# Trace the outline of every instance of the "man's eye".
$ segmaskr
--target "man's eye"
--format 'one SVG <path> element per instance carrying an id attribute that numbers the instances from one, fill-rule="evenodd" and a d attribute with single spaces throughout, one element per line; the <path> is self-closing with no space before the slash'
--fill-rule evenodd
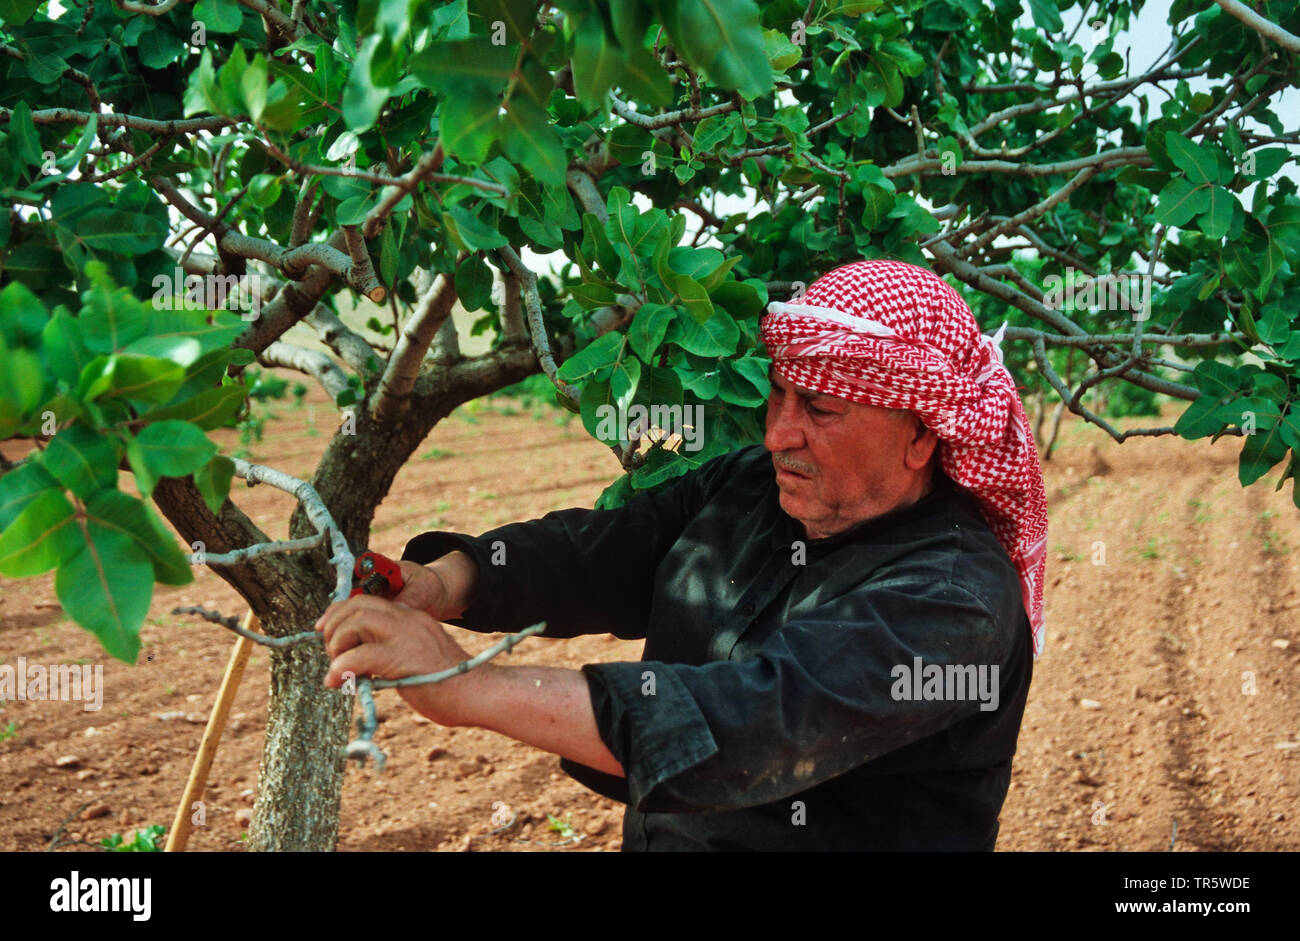
<path id="1" fill-rule="evenodd" d="M 811 412 L 816 415 L 831 415 L 836 413 L 826 409 L 821 408 L 814 404 L 810 403 L 808 407 Z"/>

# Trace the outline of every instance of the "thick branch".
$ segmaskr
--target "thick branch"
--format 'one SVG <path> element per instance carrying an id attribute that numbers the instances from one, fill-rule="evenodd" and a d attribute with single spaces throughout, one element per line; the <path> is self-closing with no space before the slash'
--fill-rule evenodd
<path id="1" fill-rule="evenodd" d="M 377 359 L 374 351 L 362 337 L 348 327 L 327 307 L 317 304 L 304 319 L 307 324 L 313 327 L 323 342 L 357 373 L 363 377 L 368 377 L 376 368 Z"/>
<path id="2" fill-rule="evenodd" d="M 379 422 L 391 421 L 409 399 L 428 349 L 438 331 L 450 315 L 457 298 L 453 276 L 444 275 L 420 299 L 415 312 L 407 319 L 380 382 L 372 407 L 372 413 Z"/>
<path id="3" fill-rule="evenodd" d="M 255 353 L 260 353 L 296 323 L 311 314 L 334 282 L 334 274 L 326 268 L 313 265 L 300 281 L 286 283 L 247 330 L 234 341 L 233 346 L 250 349 Z M 342 232 L 335 232 L 329 244 L 336 249 L 344 247 Z M 357 368 L 345 355 L 344 361 Z"/>
<path id="4" fill-rule="evenodd" d="M 705 118 L 734 111 L 737 107 L 734 101 L 725 102 L 699 109 L 692 108 L 652 115 L 641 114 L 615 96 L 611 95 L 613 110 L 628 123 L 650 130 L 665 128 L 689 122 L 701 121 Z"/>
<path id="5" fill-rule="evenodd" d="M 342 227 L 352 264 L 352 272 L 357 282 L 372 285 L 369 290 L 364 292 L 372 302 L 381 303 L 386 295 L 386 289 L 379 281 L 365 242 L 356 226 L 346 224 Z"/>
<path id="6" fill-rule="evenodd" d="M 1137 166 L 1149 166 L 1152 161 L 1144 146 L 1138 146 L 1105 151 L 1086 157 L 1046 164 L 1023 163 L 1003 160 L 977 160 L 965 161 L 950 168 L 947 172 L 968 173 L 999 173 L 1034 177 L 1077 172 L 1088 167 L 1103 169 L 1113 165 L 1126 164 Z M 943 172 L 943 164 L 938 156 L 921 160 L 912 154 L 905 159 L 882 169 L 884 176 L 891 178 L 917 173 L 925 174 L 934 171 Z"/>
<path id="7" fill-rule="evenodd" d="M 265 365 L 289 368 L 311 376 L 317 380 L 333 402 L 347 387 L 347 375 L 331 358 L 321 352 L 290 344 L 284 341 L 276 341 L 266 348 L 258 358 Z"/>
<path id="8" fill-rule="evenodd" d="M 311 265 L 316 265 L 346 280 L 359 293 L 373 300 L 382 300 L 385 293 L 363 248 L 361 264 L 333 244 L 309 243 L 287 249 L 268 240 L 245 235 L 231 225 L 199 208 L 189 201 L 169 178 L 158 175 L 150 183 L 181 214 L 206 230 L 216 234 L 218 248 L 223 253 L 262 261 L 296 281 L 304 280 Z M 347 246 L 346 227 L 344 233 L 339 236 Z"/>
<path id="9" fill-rule="evenodd" d="M 1265 38 L 1294 53 L 1300 53 L 1300 37 L 1295 36 L 1278 25 L 1260 15 L 1237 0 L 1215 0 L 1218 6 L 1231 15 Z"/>
<path id="10" fill-rule="evenodd" d="M 238 124 L 236 118 L 216 117 L 170 120 L 166 121 L 139 117 L 130 114 L 107 112 L 102 113 L 86 112 L 63 108 L 55 108 L 31 112 L 33 123 L 40 124 L 70 123 L 84 126 L 92 116 L 97 118 L 99 127 L 124 127 L 158 135 L 192 134 L 201 131 L 216 131 Z M 12 110 L 0 107 L 0 124 L 11 120 Z"/>
<path id="11" fill-rule="evenodd" d="M 582 206 L 585 211 L 594 215 L 602 224 L 608 220 L 608 211 L 606 203 L 601 197 L 593 177 L 583 170 L 576 168 L 570 168 L 567 173 L 566 180 L 569 188 Z"/>

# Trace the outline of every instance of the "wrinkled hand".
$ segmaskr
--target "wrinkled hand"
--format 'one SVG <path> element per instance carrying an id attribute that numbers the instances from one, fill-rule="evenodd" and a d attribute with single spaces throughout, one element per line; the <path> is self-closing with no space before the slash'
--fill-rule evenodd
<path id="1" fill-rule="evenodd" d="M 398 564 L 403 578 L 404 586 L 395 599 L 399 603 L 427 613 L 432 617 L 439 620 L 449 615 L 451 603 L 446 585 L 436 572 L 427 567 L 411 561 L 402 560 Z"/>
<path id="2" fill-rule="evenodd" d="M 325 650 L 332 660 L 324 682 L 325 688 L 338 688 L 343 685 L 346 673 L 385 679 L 395 679 L 445 670 L 471 657 L 446 632 L 442 624 L 426 612 L 375 596 L 360 595 L 331 605 L 317 622 L 316 629 L 324 634 Z M 460 725 L 462 703 L 476 671 L 435 684 L 398 688 L 404 700 L 423 715 L 443 725 Z"/>

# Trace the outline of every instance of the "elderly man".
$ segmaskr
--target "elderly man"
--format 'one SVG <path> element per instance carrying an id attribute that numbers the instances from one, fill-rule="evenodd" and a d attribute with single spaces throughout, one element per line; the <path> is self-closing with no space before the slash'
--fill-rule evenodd
<path id="1" fill-rule="evenodd" d="M 489 728 L 561 756 L 566 771 L 593 789 L 626 802 L 623 849 L 993 849 L 1042 625 L 1042 579 L 1047 514 L 1038 457 L 1018 398 L 994 340 L 982 336 L 962 299 L 934 273 L 895 261 L 847 264 L 816 281 L 796 304 L 772 303 L 760 327 L 774 365 L 764 444 L 719 457 L 662 492 L 640 495 L 618 511 L 566 510 L 483 534 L 426 533 L 409 542 L 402 565 L 410 583 L 396 604 L 367 596 L 333 606 L 321 620 L 332 662 L 326 685 L 339 686 L 345 671 L 391 678 L 441 670 L 467 657 L 438 622 L 451 620 L 475 630 L 515 630 L 544 618 L 550 638 L 602 632 L 646 641 L 642 662 L 586 665 L 580 670 L 491 664 L 439 685 L 404 688 L 410 706 L 438 723 Z"/>

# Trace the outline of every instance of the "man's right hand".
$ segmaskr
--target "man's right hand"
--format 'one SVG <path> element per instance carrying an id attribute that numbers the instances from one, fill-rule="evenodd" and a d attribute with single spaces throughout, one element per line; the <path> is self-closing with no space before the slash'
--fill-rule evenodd
<path id="1" fill-rule="evenodd" d="M 468 605 L 477 575 L 477 566 L 467 553 L 456 551 L 434 561 L 427 566 L 406 560 L 398 562 L 405 586 L 394 600 L 403 605 L 425 611 L 437 620 L 442 621 L 459 616 Z"/>

